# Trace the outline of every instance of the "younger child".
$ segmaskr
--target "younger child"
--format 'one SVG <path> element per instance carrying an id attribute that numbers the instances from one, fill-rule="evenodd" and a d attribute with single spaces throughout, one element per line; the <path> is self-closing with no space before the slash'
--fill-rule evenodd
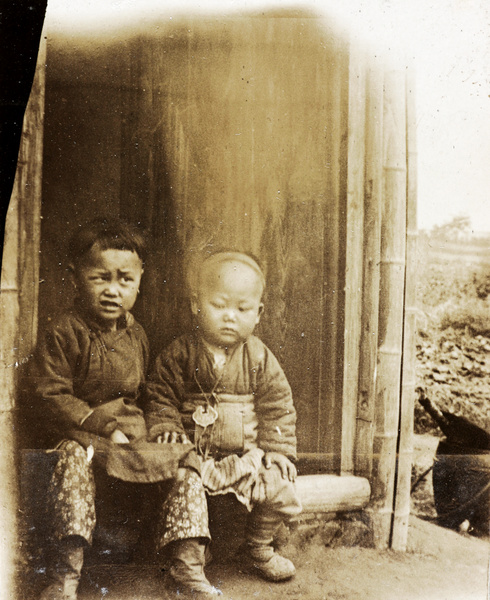
<path id="1" fill-rule="evenodd" d="M 201 484 L 209 495 L 232 493 L 250 510 L 247 526 L 246 553 L 249 564 L 258 574 L 271 581 L 291 579 L 295 571 L 293 563 L 275 552 L 272 545 L 274 534 L 282 522 L 299 513 L 301 509 L 295 490 L 296 469 L 292 461 L 296 457 L 295 414 L 290 387 L 277 360 L 271 352 L 253 333 L 263 311 L 262 297 L 265 285 L 264 274 L 255 259 L 245 253 L 225 251 L 212 254 L 203 261 L 193 283 L 191 306 L 196 322 L 196 330 L 175 340 L 157 359 L 155 369 L 147 387 L 148 398 L 147 415 L 149 439 L 167 442 L 191 440 L 197 449 L 201 464 L 200 481 L 196 471 L 181 469 L 180 481 L 166 499 L 162 546 L 171 543 L 174 549 L 170 574 L 181 593 L 192 592 L 196 598 L 210 598 L 217 594 L 203 573 L 205 546 L 209 539 L 206 498 L 200 491 Z"/>
<path id="2" fill-rule="evenodd" d="M 145 333 L 130 312 L 136 300 L 143 271 L 144 245 L 142 235 L 123 222 L 102 220 L 93 222 L 77 231 L 69 247 L 70 268 L 76 295 L 74 306 L 56 317 L 48 325 L 36 350 L 30 373 L 34 399 L 29 410 L 33 411 L 38 444 L 45 448 L 56 448 L 57 462 L 50 480 L 46 507 L 52 530 L 53 547 L 48 572 L 49 583 L 40 596 L 41 600 L 75 600 L 83 562 L 84 547 L 91 542 L 95 524 L 95 493 L 101 492 L 99 485 L 115 494 L 120 481 L 143 483 L 159 481 L 167 477 L 168 455 L 159 464 L 158 457 L 162 449 L 155 453 L 141 450 L 141 443 L 146 444 L 146 425 L 140 402 L 140 393 L 144 385 L 148 359 L 148 343 Z"/>

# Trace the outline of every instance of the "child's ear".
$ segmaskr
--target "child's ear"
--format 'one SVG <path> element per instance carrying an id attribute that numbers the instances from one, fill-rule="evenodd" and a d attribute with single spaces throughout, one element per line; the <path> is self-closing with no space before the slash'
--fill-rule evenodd
<path id="1" fill-rule="evenodd" d="M 194 292 L 191 296 L 191 310 L 193 315 L 195 316 L 199 313 L 198 298 L 197 294 L 195 293 Z"/>
<path id="2" fill-rule="evenodd" d="M 264 304 L 262 303 L 260 303 L 258 309 L 258 313 L 257 315 L 255 324 L 257 325 L 259 322 L 264 310 Z"/>

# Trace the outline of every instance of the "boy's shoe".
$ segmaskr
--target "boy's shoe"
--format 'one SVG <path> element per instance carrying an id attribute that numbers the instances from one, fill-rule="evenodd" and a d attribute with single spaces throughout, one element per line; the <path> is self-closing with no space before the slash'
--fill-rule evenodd
<path id="1" fill-rule="evenodd" d="M 195 583 L 191 584 L 178 581 L 169 573 L 165 579 L 165 600 L 224 600 L 221 591 L 216 588 L 209 583 Z"/>
<path id="2" fill-rule="evenodd" d="M 247 566 L 249 570 L 256 573 L 266 580 L 274 582 L 279 582 L 289 580 L 294 576 L 296 571 L 293 563 L 288 559 L 275 552 L 272 546 L 265 545 L 257 546 L 249 546 L 246 556 Z"/>
<path id="3" fill-rule="evenodd" d="M 166 582 L 166 586 L 169 592 L 174 594 L 177 598 L 199 600 L 214 600 L 222 596 L 222 592 L 210 584 L 204 573 L 205 555 L 205 544 L 196 538 L 175 541 L 174 552 L 172 562 Z"/>
<path id="4" fill-rule="evenodd" d="M 38 600 L 77 600 L 77 591 L 83 565 L 84 551 L 83 543 L 77 537 L 63 539 L 54 553 L 51 563 L 47 570 L 50 583 L 41 593 Z"/>

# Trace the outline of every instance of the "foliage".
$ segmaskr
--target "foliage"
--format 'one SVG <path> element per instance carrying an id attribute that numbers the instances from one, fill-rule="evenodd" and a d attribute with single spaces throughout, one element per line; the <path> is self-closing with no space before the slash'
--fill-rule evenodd
<path id="1" fill-rule="evenodd" d="M 454 216 L 452 220 L 441 225 L 434 226 L 431 232 L 433 238 L 451 240 L 459 240 L 469 235 L 471 231 L 471 221 L 469 217 L 464 215 Z"/>
<path id="2" fill-rule="evenodd" d="M 442 313 L 440 319 L 440 329 L 444 330 L 451 327 L 459 330 L 466 331 L 474 335 L 481 335 L 490 336 L 490 302 L 472 298 L 466 302 L 447 307 Z"/>
<path id="3" fill-rule="evenodd" d="M 474 273 L 473 282 L 477 296 L 481 299 L 486 299 L 490 294 L 490 267 L 486 267 L 488 268 L 480 269 L 478 272 Z"/>
<path id="4" fill-rule="evenodd" d="M 444 245 L 433 243 L 433 238 L 424 238 L 424 252 L 419 254 L 417 293 L 419 313 L 423 318 L 419 323 L 417 342 L 417 384 L 427 389 L 427 394 L 438 407 L 463 416 L 483 428 L 490 430 L 490 249 L 488 245 L 475 253 L 473 241 L 469 252 L 468 244 Z M 423 409 L 416 402 L 415 411 L 415 433 L 441 433 Z"/>

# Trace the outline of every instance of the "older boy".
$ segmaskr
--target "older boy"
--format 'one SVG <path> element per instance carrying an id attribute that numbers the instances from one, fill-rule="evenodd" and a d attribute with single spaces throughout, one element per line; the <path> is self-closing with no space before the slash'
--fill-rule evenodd
<path id="1" fill-rule="evenodd" d="M 196 324 L 194 331 L 177 339 L 158 357 L 153 375 L 148 385 L 149 397 L 147 419 L 150 440 L 167 442 L 192 440 L 201 458 L 201 479 L 189 469 L 181 469 L 180 478 L 167 500 L 163 545 L 173 542 L 174 557 L 170 573 L 181 591 L 201 592 L 201 598 L 211 598 L 215 592 L 203 573 L 205 544 L 209 539 L 206 499 L 199 491 L 200 481 L 209 495 L 232 493 L 249 509 L 246 546 L 249 563 L 263 577 L 274 582 L 291 578 L 295 571 L 292 562 L 277 554 L 272 547 L 274 533 L 283 521 L 300 512 L 301 507 L 294 488 L 296 445 L 295 428 L 296 416 L 290 387 L 276 358 L 253 333 L 263 311 L 262 297 L 265 285 L 264 274 L 255 259 L 245 253 L 225 251 L 213 254 L 203 261 L 193 283 L 191 306 Z"/>
<path id="2" fill-rule="evenodd" d="M 30 366 L 30 392 L 25 406 L 37 445 L 52 450 L 57 460 L 49 482 L 45 503 L 49 526 L 49 560 L 46 585 L 40 596 L 40 600 L 75 600 L 83 565 L 84 550 L 91 544 L 96 520 L 96 501 L 105 490 L 104 507 L 111 503 L 118 512 L 124 502 L 123 493 L 141 494 L 143 490 L 122 483 L 152 483 L 174 478 L 180 459 L 188 462 L 189 448 L 175 446 L 164 448 L 146 443 L 147 430 L 140 397 L 145 384 L 149 350 L 145 332 L 130 313 L 136 300 L 142 275 L 145 250 L 143 237 L 136 229 L 115 219 L 100 219 L 78 228 L 69 245 L 70 269 L 75 291 L 75 305 L 53 318 L 42 335 Z"/>

